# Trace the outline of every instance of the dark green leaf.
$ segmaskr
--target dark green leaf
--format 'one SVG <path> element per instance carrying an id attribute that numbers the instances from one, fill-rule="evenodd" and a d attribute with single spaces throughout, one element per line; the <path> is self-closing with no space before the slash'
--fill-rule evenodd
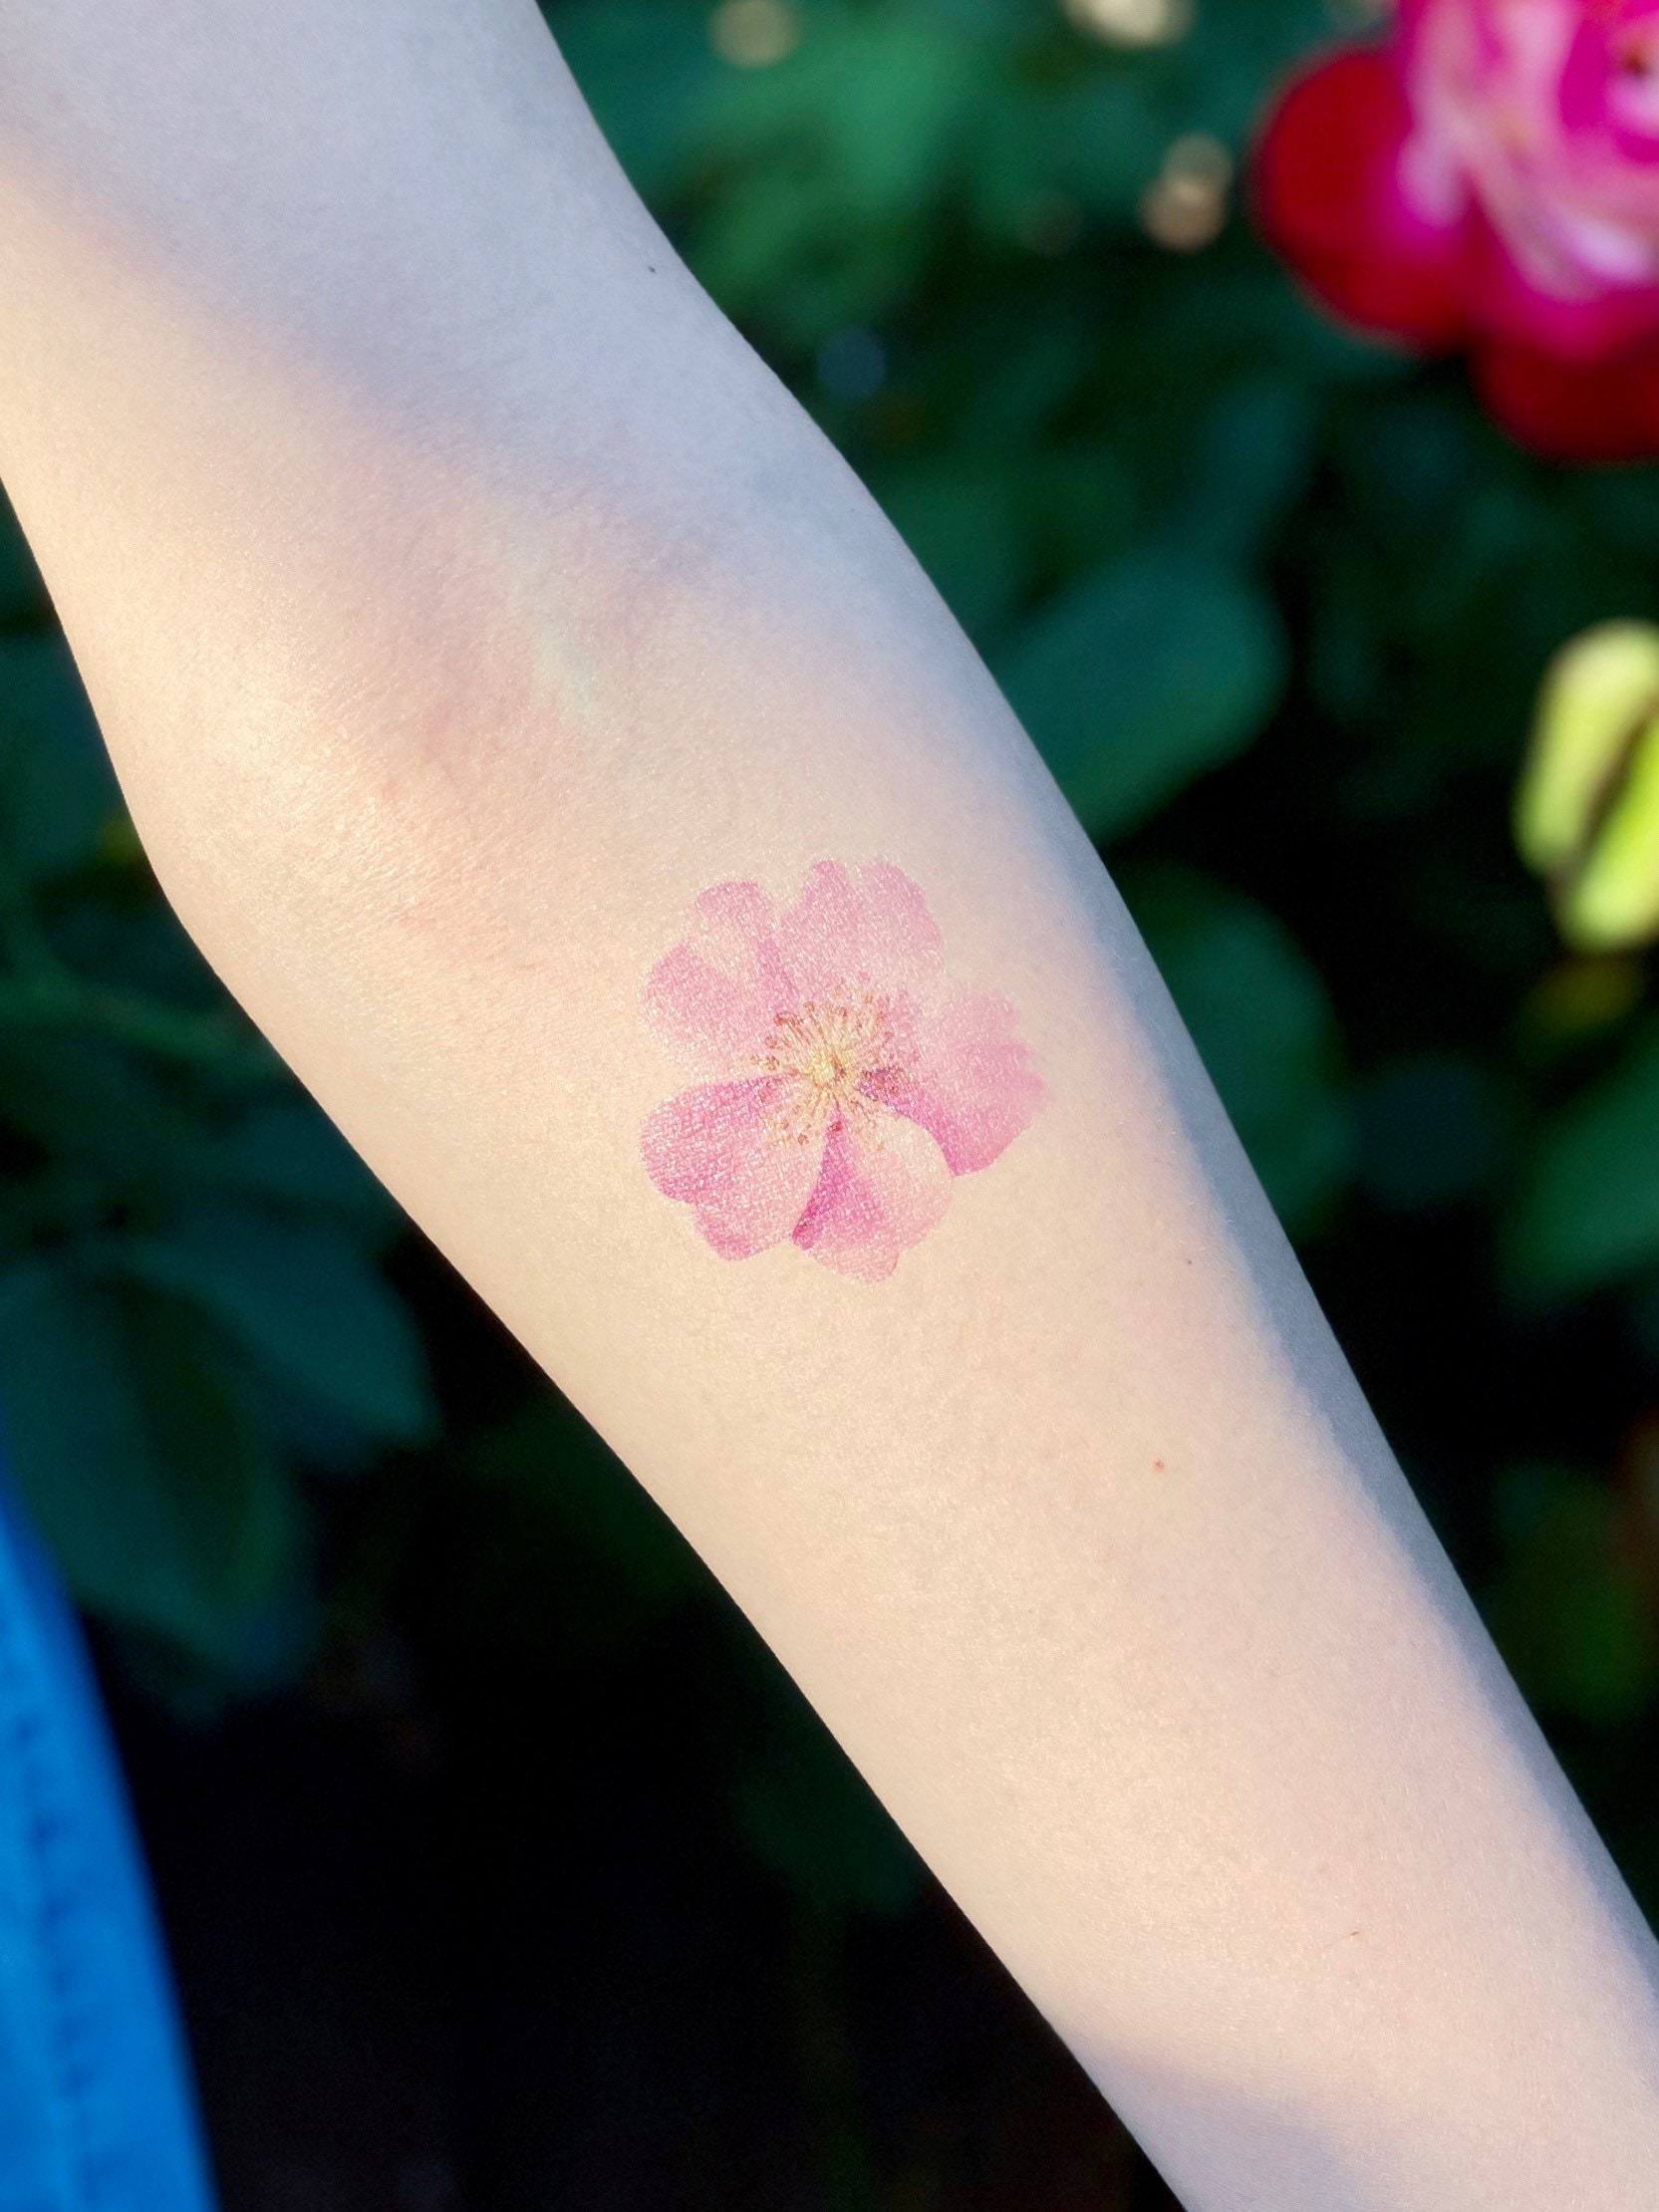
<path id="1" fill-rule="evenodd" d="M 73 661 L 60 636 L 54 634 L 0 639 L 0 842 L 13 870 L 26 880 L 43 879 L 91 859 L 102 828 L 119 804 L 113 775 Z"/>
<path id="2" fill-rule="evenodd" d="M 411 1317 L 371 1260 L 342 1226 L 279 1216 L 228 1201 L 198 1202 L 161 1233 L 123 1241 L 114 1252 L 124 1274 L 200 1303 L 242 1342 L 253 1359 L 295 1390 L 312 1394 L 374 1435 L 408 1444 L 427 1435 L 435 1418 L 421 1346 Z"/>
<path id="3" fill-rule="evenodd" d="M 1417 1054 L 1391 1061 L 1372 1075 L 1354 1101 L 1359 1140 L 1358 1175 L 1366 1190 L 1382 1204 L 1403 1213 L 1427 1212 L 1467 1199 L 1492 1183 L 1507 1148 L 1509 1113 L 1491 1075 L 1473 1055 Z"/>
<path id="4" fill-rule="evenodd" d="M 777 1718 L 764 1764 L 751 1768 L 734 1787 L 734 1810 L 738 1831 L 756 1857 L 791 1889 L 821 1911 L 895 1914 L 912 1905 L 921 1887 L 921 1868 L 909 1844 L 825 1728 L 788 1684 L 781 1684 Z"/>
<path id="5" fill-rule="evenodd" d="M 1091 836 L 1104 841 L 1132 827 L 1198 775 L 1238 753 L 1258 730 L 1276 702 L 1284 673 L 1284 643 L 1269 602 L 1239 572 L 1204 558 L 1171 550 L 1130 554 L 1085 577 L 1038 612 L 1000 655 L 996 671 L 1008 697 Z"/>
<path id="6" fill-rule="evenodd" d="M 259 1674 L 290 1656 L 300 1620 L 300 1525 L 296 1506 L 247 1387 L 208 1323 L 185 1304 L 64 1269 L 31 1264 L 0 1276 L 0 1432 L 24 1499 L 80 1602 L 114 1622 L 171 1640 L 196 1659 L 224 1671 Z"/>
<path id="7" fill-rule="evenodd" d="M 1123 221 L 1133 216 L 1140 196 L 1157 172 L 1172 136 L 1166 107 L 1143 77 L 1101 70 L 1060 87 L 1046 104 L 1048 140 L 1058 180 L 1090 210 Z"/>
<path id="8" fill-rule="evenodd" d="M 214 1147 L 206 1162 L 214 1176 L 254 1197 L 297 1208 L 336 1211 L 376 1223 L 399 1219 L 395 1203 L 323 1111 L 305 1098 L 279 1098 L 253 1107 Z"/>
<path id="9" fill-rule="evenodd" d="M 1348 1113 L 1338 1084 L 1339 1054 L 1334 1016 L 1320 978 L 1287 931 L 1261 907 L 1231 889 L 1186 871 L 1160 867 L 1126 875 L 1124 892 L 1230 1116 L 1279 1216 L 1290 1229 L 1306 1228 L 1347 1177 L 1352 1146 Z"/>
<path id="10" fill-rule="evenodd" d="M 1524 1689 L 1534 1697 L 1606 1725 L 1628 1720 L 1648 1706 L 1659 1688 L 1659 1633 L 1639 1582 L 1617 1538 L 1617 1500 L 1605 1484 L 1588 1475 L 1546 1467 L 1518 1470 L 1500 1492 L 1500 1518 L 1506 1552 L 1504 1567 L 1484 1606 L 1494 1636 Z"/>
<path id="11" fill-rule="evenodd" d="M 1539 1139 L 1531 1169 L 1507 1224 L 1506 1250 L 1513 1276 L 1521 1289 L 1546 1301 L 1573 1297 L 1626 1277 L 1659 1259 L 1659 1035 L 1643 1038 L 1624 1061 L 1561 1114 Z"/>
<path id="12" fill-rule="evenodd" d="M 34 559 L 8 498 L 0 490 L 0 624 L 8 625 L 40 615 L 46 608 L 47 596 Z"/>
<path id="13" fill-rule="evenodd" d="M 560 47 L 614 152 L 638 188 L 647 189 L 674 180 L 696 146 L 721 71 L 709 45 L 707 17 L 703 9 L 673 4 L 673 0 L 585 0 L 585 4 L 560 9 L 557 27 Z"/>
<path id="14" fill-rule="evenodd" d="M 189 1175 L 196 1132 L 189 1117 L 150 1064 L 105 1037 L 72 1027 L 0 1024 L 0 1118 L 72 1167 L 106 1203 L 151 1200 Z"/>
<path id="15" fill-rule="evenodd" d="M 577 1412 L 554 1392 L 538 1395 L 518 1416 L 477 1436 L 466 1451 L 467 1473 L 487 1489 L 509 1489 L 533 1504 L 567 1565 L 566 1582 L 580 1584 L 581 1617 L 572 1624 L 593 1640 L 612 1641 L 619 1627 L 629 1633 L 692 1591 L 706 1587 L 706 1574 L 691 1548 L 647 1493 Z"/>
<path id="16" fill-rule="evenodd" d="M 1202 425 L 1189 466 L 1187 491 L 1177 526 L 1185 543 L 1223 559 L 1251 555 L 1279 521 L 1303 485 L 1314 458 L 1315 408 L 1306 385 L 1285 376 L 1256 371 L 1224 390 Z"/>
<path id="17" fill-rule="evenodd" d="M 848 217 L 913 216 L 942 182 L 957 129 L 967 121 L 976 84 L 974 47 L 942 13 L 890 4 L 829 10 L 810 21 L 798 50 L 769 71 L 727 72 L 723 94 L 709 121 L 725 150 L 783 148 L 790 158 L 813 156 L 827 202 Z"/>
<path id="18" fill-rule="evenodd" d="M 887 513 L 960 622 L 970 635 L 983 635 L 1007 613 L 1019 593 L 1024 565 L 1015 514 L 1014 488 L 1007 471 L 993 465 L 976 466 L 953 458 L 902 466 L 885 473 L 874 486 Z"/>

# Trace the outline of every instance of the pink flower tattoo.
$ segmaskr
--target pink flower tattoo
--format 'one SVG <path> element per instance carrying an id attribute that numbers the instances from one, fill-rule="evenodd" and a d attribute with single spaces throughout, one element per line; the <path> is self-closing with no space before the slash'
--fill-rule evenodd
<path id="1" fill-rule="evenodd" d="M 809 869 L 797 899 L 781 911 L 756 882 L 716 884 L 695 901 L 687 935 L 651 969 L 642 998 L 646 1023 L 696 1081 L 656 1109 L 641 1132 L 644 1163 L 659 1192 L 691 1208 L 700 1234 L 721 1256 L 743 1259 L 789 1239 L 825 1265 L 863 1281 L 880 1281 L 944 1217 L 956 1177 L 987 1167 L 1034 1121 L 1049 1096 L 1007 1000 L 997 993 L 953 983 L 945 971 L 943 940 L 920 888 L 896 866 L 879 860 L 853 869 L 826 859 Z"/>

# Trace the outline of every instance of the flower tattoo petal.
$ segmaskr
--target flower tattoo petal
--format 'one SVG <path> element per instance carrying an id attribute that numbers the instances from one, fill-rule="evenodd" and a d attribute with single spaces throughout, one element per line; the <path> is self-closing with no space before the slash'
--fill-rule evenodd
<path id="1" fill-rule="evenodd" d="M 880 860 L 854 868 L 826 859 L 810 868 L 796 900 L 781 911 L 755 882 L 719 883 L 695 900 L 686 936 L 651 968 L 642 997 L 645 1022 L 694 1081 L 652 1113 L 641 1135 L 645 1167 L 660 1193 L 691 1208 L 701 1236 L 722 1257 L 743 1258 L 786 1242 L 854 1280 L 879 1282 L 945 1216 L 957 1177 L 988 1167 L 1039 1114 L 1048 1096 L 1010 1003 L 997 993 L 951 982 L 941 935 L 920 888 L 895 865 Z"/>

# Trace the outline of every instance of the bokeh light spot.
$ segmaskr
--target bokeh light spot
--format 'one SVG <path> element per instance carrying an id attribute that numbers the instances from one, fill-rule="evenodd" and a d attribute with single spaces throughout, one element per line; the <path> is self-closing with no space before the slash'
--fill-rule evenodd
<path id="1" fill-rule="evenodd" d="M 803 28 L 800 12 L 789 0 L 721 0 L 709 20 L 709 41 L 716 55 L 739 68 L 764 68 L 785 59 L 799 44 Z"/>
<path id="2" fill-rule="evenodd" d="M 1207 133 L 1185 134 L 1171 143 L 1158 175 L 1142 194 L 1139 210 L 1143 228 L 1155 242 L 1173 251 L 1194 252 L 1214 241 L 1226 224 L 1235 166 L 1233 156 L 1221 140 Z"/>
<path id="3" fill-rule="evenodd" d="M 1173 44 L 1190 30 L 1194 17 L 1193 0 L 1062 0 L 1063 12 L 1080 32 L 1109 44 L 1141 48 Z"/>

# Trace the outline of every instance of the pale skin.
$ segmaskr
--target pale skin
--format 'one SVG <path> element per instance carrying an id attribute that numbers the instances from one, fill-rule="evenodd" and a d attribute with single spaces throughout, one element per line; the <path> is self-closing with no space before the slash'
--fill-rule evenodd
<path id="1" fill-rule="evenodd" d="M 287 0 L 261 11 L 196 0 L 12 0 L 0 21 L 0 466 L 56 595 L 146 847 L 179 912 L 244 1005 L 420 1223 L 606 1435 L 755 1620 L 940 1876 L 1198 2212 L 1619 2212 L 1652 2201 L 1659 2169 L 1659 1981 L 1653 1944 L 1437 1547 L 1314 1305 L 1104 872 L 970 649 L 856 482 L 693 285 L 616 170 L 528 0 Z M 725 1260 L 642 1170 L 639 1129 L 678 1079 L 639 1017 L 641 982 L 705 885 L 736 877 L 788 896 L 822 856 L 892 859 L 924 888 L 956 967 L 1013 1001 L 1051 1093 L 1044 1111 L 881 1284 L 848 1280 L 788 1244 Z"/>

